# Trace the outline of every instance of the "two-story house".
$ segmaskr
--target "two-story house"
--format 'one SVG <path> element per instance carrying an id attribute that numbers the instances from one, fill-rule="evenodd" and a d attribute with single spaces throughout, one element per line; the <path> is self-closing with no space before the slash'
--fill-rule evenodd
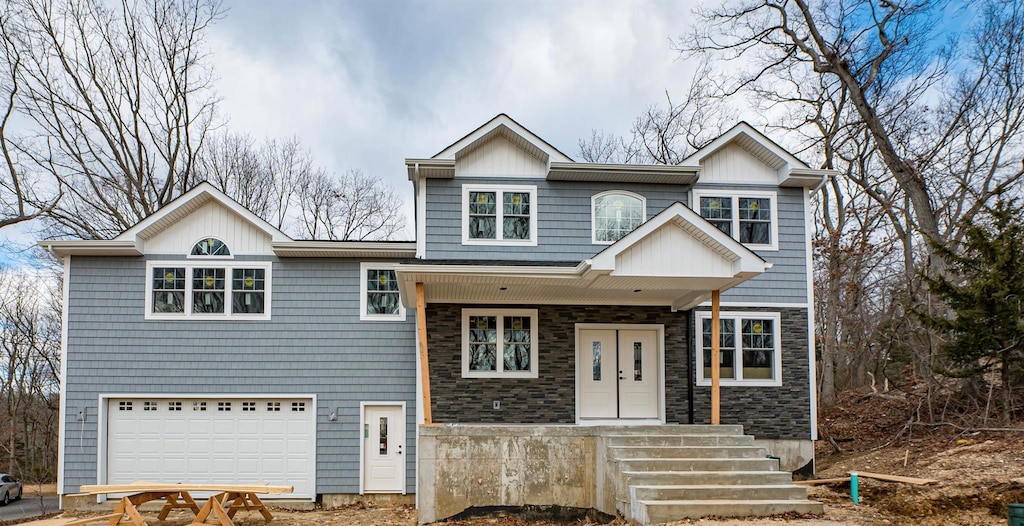
<path id="1" fill-rule="evenodd" d="M 205 183 L 110 241 L 41 241 L 65 262 L 65 291 L 59 491 L 70 495 L 82 484 L 149 480 L 205 482 L 267 482 L 295 485 L 295 497 L 338 504 L 351 494 L 416 493 L 421 523 L 441 519 L 473 507 L 551 504 L 625 514 L 640 522 L 658 522 L 645 500 L 637 460 L 652 455 L 672 459 L 647 470 L 656 472 L 731 470 L 740 473 L 812 470 L 815 424 L 810 195 L 830 173 L 811 168 L 743 122 L 675 167 L 578 163 L 503 114 L 431 157 L 406 159 L 416 207 L 416 242 L 340 242 L 293 240 Z M 815 510 L 788 487 L 777 506 L 760 512 Z M 682 443 L 668 451 L 644 449 L 679 439 Z M 713 340 L 713 318 L 719 318 L 717 346 Z M 723 426 L 707 427 L 716 412 Z"/>

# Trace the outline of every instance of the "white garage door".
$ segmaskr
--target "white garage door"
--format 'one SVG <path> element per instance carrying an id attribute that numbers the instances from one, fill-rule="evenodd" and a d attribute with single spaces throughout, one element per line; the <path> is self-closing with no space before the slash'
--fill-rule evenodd
<path id="1" fill-rule="evenodd" d="M 107 481 L 111 484 L 139 481 L 240 484 L 265 482 L 274 485 L 293 485 L 294 493 L 280 498 L 313 498 L 315 494 L 315 412 L 311 398 L 286 399 L 248 398 L 215 399 L 111 399 L 108 403 Z"/>

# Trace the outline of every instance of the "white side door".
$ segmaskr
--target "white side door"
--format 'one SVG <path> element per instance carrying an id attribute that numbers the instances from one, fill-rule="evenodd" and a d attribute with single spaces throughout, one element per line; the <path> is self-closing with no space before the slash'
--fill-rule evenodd
<path id="1" fill-rule="evenodd" d="M 617 380 L 618 376 L 616 350 L 616 329 L 580 329 L 579 334 L 580 359 L 579 364 L 579 401 L 580 419 L 601 419 L 618 417 Z"/>
<path id="2" fill-rule="evenodd" d="M 405 493 L 405 419 L 402 406 L 366 405 L 364 409 L 363 422 L 363 493 Z"/>
<path id="3" fill-rule="evenodd" d="M 657 332 L 650 330 L 618 330 L 619 366 L 618 374 L 619 418 L 639 418 L 650 419 L 659 417 L 658 390 L 660 382 L 657 343 Z"/>

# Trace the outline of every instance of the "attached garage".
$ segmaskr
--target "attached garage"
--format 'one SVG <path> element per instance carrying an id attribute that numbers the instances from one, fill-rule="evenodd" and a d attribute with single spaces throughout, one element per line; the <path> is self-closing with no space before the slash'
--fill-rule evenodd
<path id="1" fill-rule="evenodd" d="M 106 483 L 115 484 L 137 481 L 238 484 L 243 483 L 263 483 L 294 486 L 294 493 L 280 498 L 315 498 L 315 399 L 311 397 L 274 398 L 233 396 L 204 398 L 171 397 L 149 398 L 110 398 L 100 405 L 106 408 Z"/>

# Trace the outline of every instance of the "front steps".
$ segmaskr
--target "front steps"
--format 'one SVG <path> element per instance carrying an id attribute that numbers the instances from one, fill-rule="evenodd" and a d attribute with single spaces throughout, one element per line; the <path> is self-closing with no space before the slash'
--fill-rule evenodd
<path id="1" fill-rule="evenodd" d="M 779 471 L 778 460 L 767 457 L 766 449 L 754 446 L 752 436 L 742 435 L 742 426 L 662 425 L 610 429 L 603 437 L 607 450 L 607 476 L 613 477 L 616 509 L 630 521 L 644 526 L 682 519 L 710 516 L 729 517 L 763 516 L 787 513 L 823 514 L 823 504 L 807 500 L 806 488 L 792 484 L 791 473 Z"/>

